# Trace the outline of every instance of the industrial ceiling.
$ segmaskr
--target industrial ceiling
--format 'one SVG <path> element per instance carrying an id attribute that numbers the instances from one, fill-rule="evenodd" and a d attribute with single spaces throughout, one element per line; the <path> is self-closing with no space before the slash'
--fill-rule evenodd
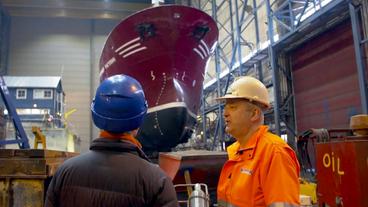
<path id="1" fill-rule="evenodd" d="M 2 6 L 12 16 L 39 17 L 66 17 L 70 18 L 93 19 L 120 19 L 134 12 L 151 6 L 151 0 L 0 0 Z"/>

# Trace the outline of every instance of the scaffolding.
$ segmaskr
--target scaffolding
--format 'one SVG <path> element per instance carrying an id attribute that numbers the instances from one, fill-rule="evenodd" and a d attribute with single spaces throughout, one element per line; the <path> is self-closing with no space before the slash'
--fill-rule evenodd
<path id="1" fill-rule="evenodd" d="M 363 113 L 367 113 L 367 92 L 365 70 L 367 61 L 364 57 L 367 50 L 367 27 L 368 9 L 366 1 L 324 0 L 186 0 L 179 3 L 199 8 L 210 14 L 218 24 L 220 35 L 214 57 L 206 74 L 203 92 L 201 114 L 198 119 L 200 124 L 197 131 L 211 150 L 224 150 L 224 143 L 232 138 L 225 134 L 222 116 L 223 105 L 214 101 L 214 98 L 224 95 L 228 87 L 237 76 L 250 75 L 258 78 L 265 84 L 271 95 L 272 109 L 266 112 L 265 121 L 272 131 L 280 135 L 286 135 L 288 144 L 295 148 L 295 137 L 298 133 L 295 118 L 295 108 L 290 61 L 287 55 L 288 52 L 314 37 L 333 27 L 349 17 L 352 23 L 356 60 L 358 71 Z M 365 32 L 360 32 L 362 27 Z"/>
<path id="2" fill-rule="evenodd" d="M 2 8 L 1 1 L 0 4 L 0 75 L 5 75 L 7 70 L 8 60 L 8 55 L 10 28 L 10 17 L 8 13 Z"/>

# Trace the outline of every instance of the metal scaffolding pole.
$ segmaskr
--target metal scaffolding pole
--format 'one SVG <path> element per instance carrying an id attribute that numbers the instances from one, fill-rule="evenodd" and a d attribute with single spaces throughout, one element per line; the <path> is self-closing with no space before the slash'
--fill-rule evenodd
<path id="1" fill-rule="evenodd" d="M 362 58 L 363 57 L 362 48 L 362 39 L 360 33 L 360 27 L 356 9 L 352 3 L 349 3 L 349 9 L 351 20 L 353 35 L 354 43 L 355 55 L 357 67 L 358 76 L 360 92 L 361 99 L 362 113 L 366 114 L 368 113 L 367 98 L 367 84 L 365 73 L 365 63 Z"/>
<path id="2" fill-rule="evenodd" d="M 236 39 L 238 44 L 237 45 L 238 60 L 240 64 L 239 65 L 239 71 L 240 75 L 243 75 L 242 64 L 241 65 L 242 56 L 240 44 L 241 40 L 241 36 L 240 31 L 241 31 L 240 27 L 241 27 L 239 20 L 239 9 L 238 2 L 239 1 L 235 0 L 235 9 L 236 27 Z"/>
<path id="3" fill-rule="evenodd" d="M 10 31 L 10 16 L 5 12 L 1 6 L 1 2 L 0 4 L 0 75 L 4 75 L 7 73 L 8 67 L 8 57 L 9 49 Z"/>
<path id="4" fill-rule="evenodd" d="M 252 12 L 254 16 L 255 36 L 256 35 L 256 45 L 255 49 L 258 50 L 260 46 L 260 38 L 259 27 L 257 9 L 256 11 L 257 5 L 256 0 L 253 0 L 253 7 Z M 261 82 L 263 82 L 263 69 L 262 64 L 260 64 L 254 63 L 255 67 L 257 67 L 258 73 L 258 77 Z"/>
<path id="5" fill-rule="evenodd" d="M 208 137 L 207 136 L 206 123 L 207 125 L 206 120 L 207 122 L 206 117 L 205 109 L 206 107 L 206 102 L 205 97 L 202 92 L 202 98 L 201 96 L 202 102 L 202 127 L 203 139 L 206 144 L 207 140 Z"/>
<path id="6" fill-rule="evenodd" d="M 266 0 L 267 9 L 268 23 L 268 32 L 270 44 L 269 45 L 269 58 L 272 70 L 272 78 L 274 93 L 274 102 L 273 107 L 274 113 L 274 117 L 275 133 L 279 134 L 280 136 L 280 118 L 279 105 L 280 107 L 279 100 L 279 93 L 280 95 L 279 86 L 279 81 L 278 68 L 276 64 L 276 57 L 275 50 L 273 46 L 275 42 L 274 41 L 273 20 L 272 16 L 272 12 L 270 2 L 270 0 Z"/>
<path id="7" fill-rule="evenodd" d="M 223 129 L 222 113 L 222 109 L 220 104 L 219 103 L 217 108 L 218 112 L 217 123 L 216 125 L 214 141 L 212 149 L 216 146 L 216 139 L 218 136 L 218 141 L 221 143 L 223 140 Z M 216 70 L 217 90 L 217 95 L 219 98 L 222 94 L 221 93 L 220 74 L 221 72 L 220 63 L 218 62 L 220 58 L 219 55 L 219 49 L 220 48 L 216 47 L 215 52 L 215 57 L 216 65 L 215 63 Z M 213 8 L 212 7 L 213 17 L 214 19 L 217 23 L 217 4 L 216 0 L 212 0 L 212 4 Z"/>
<path id="8" fill-rule="evenodd" d="M 229 31 L 234 31 L 234 25 L 233 18 L 230 18 L 230 26 L 231 30 Z M 231 42 L 233 48 L 235 44 L 234 36 L 233 32 L 230 36 L 231 38 Z M 229 13 L 232 14 L 233 12 L 232 4 L 230 2 L 229 7 Z"/>

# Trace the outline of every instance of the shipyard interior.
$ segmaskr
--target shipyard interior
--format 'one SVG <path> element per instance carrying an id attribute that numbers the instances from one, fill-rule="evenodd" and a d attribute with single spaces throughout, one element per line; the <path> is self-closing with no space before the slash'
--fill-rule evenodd
<path id="1" fill-rule="evenodd" d="M 99 150 L 117 152 L 116 147 L 105 148 L 104 140 L 127 141 L 137 149 L 139 157 L 158 166 L 168 180 L 176 198 L 169 204 L 134 204 L 124 201 L 117 206 L 334 206 L 368 207 L 368 130 L 368 92 L 367 88 L 368 42 L 368 0 L 82 0 L 0 0 L 0 201 L 0 207 L 27 206 L 95 206 L 99 197 L 91 195 L 76 202 L 77 198 L 65 196 L 54 200 L 50 193 L 58 181 L 56 175 L 63 174 L 69 159 L 77 161 L 80 157 Z M 117 171 L 138 163 L 133 160 L 127 166 L 99 160 L 107 168 Z M 109 170 L 94 171 L 100 176 L 109 177 Z M 115 188 L 103 190 L 123 193 Z M 130 153 L 131 148 L 124 149 L 120 153 Z M 111 201 L 102 206 L 115 206 Z M 160 201 L 159 197 L 150 199 Z"/>

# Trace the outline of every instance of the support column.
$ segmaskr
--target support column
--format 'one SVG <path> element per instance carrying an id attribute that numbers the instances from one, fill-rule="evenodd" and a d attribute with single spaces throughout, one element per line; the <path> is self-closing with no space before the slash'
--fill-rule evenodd
<path id="1" fill-rule="evenodd" d="M 270 44 L 269 45 L 269 59 L 271 64 L 272 72 L 272 78 L 274 93 L 274 104 L 273 108 L 274 112 L 274 117 L 275 133 L 279 135 L 281 134 L 280 129 L 280 123 L 279 102 L 279 88 L 280 90 L 279 82 L 279 78 L 278 69 L 276 63 L 276 56 L 274 46 L 273 48 L 274 43 L 273 22 L 271 8 L 270 4 L 270 0 L 266 0 L 267 11 L 268 19 L 268 32 Z"/>
<path id="2" fill-rule="evenodd" d="M 366 82 L 365 69 L 366 71 L 365 63 L 363 60 L 363 55 L 361 44 L 361 37 L 359 28 L 360 28 L 358 17 L 356 10 L 356 9 L 352 3 L 349 3 L 349 10 L 351 19 L 353 36 L 354 42 L 355 54 L 358 73 L 359 86 L 360 90 L 361 99 L 362 113 L 366 114 L 368 113 L 367 98 L 367 86 Z"/>

